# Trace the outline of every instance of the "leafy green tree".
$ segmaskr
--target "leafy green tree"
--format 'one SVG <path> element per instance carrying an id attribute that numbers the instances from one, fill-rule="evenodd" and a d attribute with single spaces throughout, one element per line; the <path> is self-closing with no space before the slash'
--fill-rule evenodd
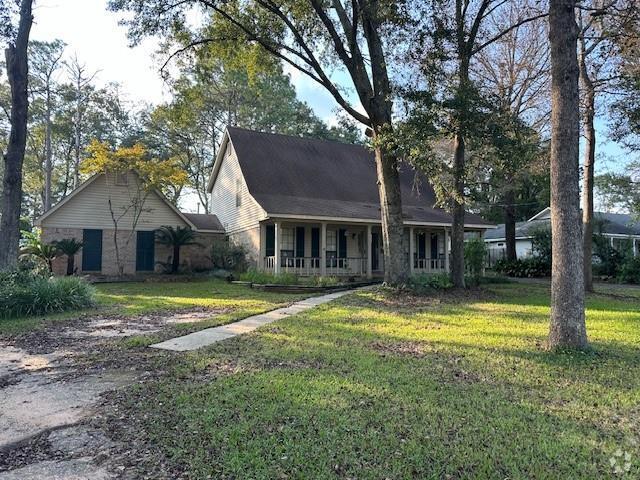
<path id="1" fill-rule="evenodd" d="M 628 211 L 640 219 L 640 162 L 635 161 L 629 164 L 626 173 L 609 173 L 597 176 L 595 179 L 595 187 L 601 201 L 608 209 L 613 210 L 623 209 Z"/>
<path id="2" fill-rule="evenodd" d="M 180 265 L 180 253 L 181 247 L 191 245 L 199 245 L 195 240 L 195 233 L 188 227 L 183 227 L 179 226 L 175 227 L 169 226 L 163 226 L 156 231 L 156 240 L 162 244 L 172 248 L 172 258 L 171 273 L 177 273 Z"/>
<path id="3" fill-rule="evenodd" d="M 113 242 L 119 275 L 124 275 L 124 261 L 122 253 L 132 241 L 136 233 L 136 228 L 143 214 L 149 213 L 146 203 L 148 198 L 157 191 L 162 192 L 175 185 L 180 185 L 186 183 L 186 173 L 171 159 L 166 160 L 154 158 L 150 158 L 143 146 L 139 144 L 129 147 L 122 147 L 114 150 L 104 143 L 94 141 L 89 148 L 90 155 L 83 163 L 81 168 L 83 173 L 90 175 L 103 174 L 107 176 L 122 175 L 127 176 L 126 186 L 128 193 L 127 200 L 123 201 L 120 195 L 114 198 L 110 193 L 107 199 L 108 206 L 113 226 Z M 129 181 L 129 174 L 136 176 Z M 119 232 L 126 232 L 123 239 Z"/>

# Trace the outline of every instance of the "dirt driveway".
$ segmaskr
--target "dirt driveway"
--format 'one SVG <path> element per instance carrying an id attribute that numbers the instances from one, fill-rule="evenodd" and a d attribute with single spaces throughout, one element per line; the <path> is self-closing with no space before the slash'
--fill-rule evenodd
<path id="1" fill-rule="evenodd" d="M 221 312 L 203 309 L 163 315 L 146 315 L 133 318 L 88 316 L 68 322 L 52 323 L 41 329 L 18 336 L 0 338 L 0 480 L 62 479 L 67 480 L 93 479 L 138 478 L 131 467 L 135 460 L 127 455 L 127 444 L 112 441 L 105 433 L 97 407 L 106 391 L 116 395 L 118 391 L 134 382 L 142 382 L 162 373 L 164 363 L 174 357 L 174 353 L 145 348 L 126 348 L 122 343 L 123 338 L 139 335 L 151 334 L 160 339 L 173 336 L 175 323 L 191 323 L 210 318 Z"/>

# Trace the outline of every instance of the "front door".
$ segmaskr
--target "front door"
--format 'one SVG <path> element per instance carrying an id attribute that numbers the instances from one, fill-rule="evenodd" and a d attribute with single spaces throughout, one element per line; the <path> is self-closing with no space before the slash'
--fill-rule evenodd
<path id="1" fill-rule="evenodd" d="M 136 254 L 136 271 L 154 271 L 155 241 L 155 231 L 137 231 Z"/>
<path id="2" fill-rule="evenodd" d="M 82 270 L 89 272 L 100 272 L 102 263 L 102 241 L 103 231 L 98 229 L 84 229 L 83 234 L 82 261 Z"/>
<path id="3" fill-rule="evenodd" d="M 372 271 L 376 271 L 380 269 L 379 255 L 380 247 L 380 237 L 378 233 L 372 233 L 371 244 L 372 252 Z"/>

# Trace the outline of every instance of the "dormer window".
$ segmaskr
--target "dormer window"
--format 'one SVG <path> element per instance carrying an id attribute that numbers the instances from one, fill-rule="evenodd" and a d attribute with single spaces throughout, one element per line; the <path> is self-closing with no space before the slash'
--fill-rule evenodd
<path id="1" fill-rule="evenodd" d="M 118 186 L 127 186 L 128 184 L 128 176 L 126 172 L 116 172 L 115 175 L 115 185 Z"/>

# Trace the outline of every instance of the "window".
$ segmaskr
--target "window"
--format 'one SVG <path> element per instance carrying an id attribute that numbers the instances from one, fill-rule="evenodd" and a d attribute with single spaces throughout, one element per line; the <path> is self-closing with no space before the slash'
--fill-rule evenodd
<path id="1" fill-rule="evenodd" d="M 295 230 L 292 228 L 281 228 L 280 232 L 281 234 L 281 245 L 280 249 L 281 255 L 281 266 L 293 266 L 294 249 L 295 235 Z"/>
<path id="2" fill-rule="evenodd" d="M 236 182 L 236 207 L 240 207 L 242 202 L 242 184 L 241 179 L 237 179 Z"/>
<path id="3" fill-rule="evenodd" d="M 326 232 L 326 267 L 337 267 L 337 234 L 336 230 L 332 230 L 328 229 Z"/>
<path id="4" fill-rule="evenodd" d="M 116 172 L 115 175 L 115 185 L 120 186 L 127 186 L 128 184 L 128 177 L 126 172 Z"/>

